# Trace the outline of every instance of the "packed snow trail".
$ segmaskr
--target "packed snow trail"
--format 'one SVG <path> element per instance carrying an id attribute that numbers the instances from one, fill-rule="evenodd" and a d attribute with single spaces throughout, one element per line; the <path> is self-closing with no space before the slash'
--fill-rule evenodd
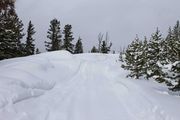
<path id="1" fill-rule="evenodd" d="M 65 51 L 58 51 L 56 52 L 46 53 L 34 56 L 22 58 L 7 60 L 0 62 L 0 120 L 179 120 L 180 116 L 178 111 L 180 110 L 180 98 L 162 93 L 168 92 L 166 87 L 163 86 L 150 81 L 140 80 L 139 81 L 126 78 L 127 72 L 121 69 L 120 64 L 118 61 L 118 55 L 87 54 L 77 55 L 72 55 Z"/>

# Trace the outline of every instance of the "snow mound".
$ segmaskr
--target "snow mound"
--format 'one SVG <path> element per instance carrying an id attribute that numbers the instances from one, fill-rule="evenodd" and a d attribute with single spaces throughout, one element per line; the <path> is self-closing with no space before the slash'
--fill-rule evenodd
<path id="1" fill-rule="evenodd" d="M 139 81 L 126 78 L 127 72 L 120 68 L 121 64 L 118 60 L 118 55 L 90 54 L 86 53 L 86 54 L 73 55 L 66 51 L 58 51 L 52 52 L 44 53 L 27 57 L 5 60 L 0 62 L 0 120 L 179 120 L 180 116 L 179 112 L 180 110 L 180 98 L 175 96 L 168 95 L 168 89 L 164 86 L 150 81 L 140 80 Z"/>

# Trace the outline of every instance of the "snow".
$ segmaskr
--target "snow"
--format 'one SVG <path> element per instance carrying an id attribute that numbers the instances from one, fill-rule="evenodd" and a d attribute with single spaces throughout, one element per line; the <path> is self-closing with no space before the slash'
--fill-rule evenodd
<path id="1" fill-rule="evenodd" d="M 123 70 L 119 61 L 119 55 L 87 54 L 73 55 L 66 51 L 59 51 L 55 52 L 43 53 L 41 54 L 27 57 L 5 60 L 0 62 L 0 120 L 179 120 L 180 116 L 179 112 L 180 110 L 180 97 L 176 96 L 170 95 L 166 86 L 156 83 L 151 80 L 137 80 L 126 78 L 128 72 Z"/>

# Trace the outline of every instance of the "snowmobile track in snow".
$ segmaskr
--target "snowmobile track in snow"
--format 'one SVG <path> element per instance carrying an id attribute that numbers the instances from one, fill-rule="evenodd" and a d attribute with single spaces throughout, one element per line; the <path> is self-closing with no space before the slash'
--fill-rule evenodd
<path id="1" fill-rule="evenodd" d="M 118 56 L 116 57 L 106 55 L 94 54 L 72 55 L 66 52 L 52 53 L 43 54 L 26 58 L 24 58 L 25 62 L 19 58 L 14 60 L 7 61 L 0 63 L 2 69 L 0 74 L 1 78 L 0 83 L 4 86 L 0 86 L 0 105 L 2 104 L 0 111 L 0 119 L 7 120 L 177 120 L 180 116 L 174 112 L 168 110 L 174 110 L 165 108 L 169 101 L 176 101 L 171 103 L 173 107 L 180 106 L 180 105 L 175 103 L 180 100 L 171 96 L 164 96 L 153 89 L 144 83 L 129 79 L 125 77 L 127 73 L 120 68 L 120 63 L 117 62 Z M 6 74 L 6 71 L 10 71 L 10 75 Z M 17 101 L 11 103 L 7 101 L 13 101 L 13 99 Z"/>

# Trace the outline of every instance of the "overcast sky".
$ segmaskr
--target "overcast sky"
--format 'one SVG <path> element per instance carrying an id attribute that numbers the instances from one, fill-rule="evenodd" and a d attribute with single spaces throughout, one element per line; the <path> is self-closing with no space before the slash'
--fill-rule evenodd
<path id="1" fill-rule="evenodd" d="M 50 19 L 56 18 L 60 20 L 62 28 L 63 28 L 65 24 L 71 24 L 73 28 L 72 30 L 74 33 L 75 40 L 77 40 L 78 36 L 81 36 L 83 40 L 85 50 L 88 51 L 92 48 L 93 45 L 97 45 L 98 41 L 97 42 L 98 35 L 101 31 L 103 33 L 108 32 L 113 45 L 112 49 L 118 51 L 120 47 L 127 46 L 135 37 L 137 33 L 141 39 L 146 35 L 148 38 L 156 29 L 157 26 L 165 35 L 169 26 L 173 26 L 177 20 L 180 20 L 180 0 L 17 0 L 16 6 L 19 17 L 22 19 L 24 24 L 27 25 L 28 21 L 31 20 L 35 26 L 37 31 L 36 36 L 36 42 L 38 46 L 41 50 L 44 50 L 44 41 L 47 40 L 46 36 L 49 25 Z"/>

